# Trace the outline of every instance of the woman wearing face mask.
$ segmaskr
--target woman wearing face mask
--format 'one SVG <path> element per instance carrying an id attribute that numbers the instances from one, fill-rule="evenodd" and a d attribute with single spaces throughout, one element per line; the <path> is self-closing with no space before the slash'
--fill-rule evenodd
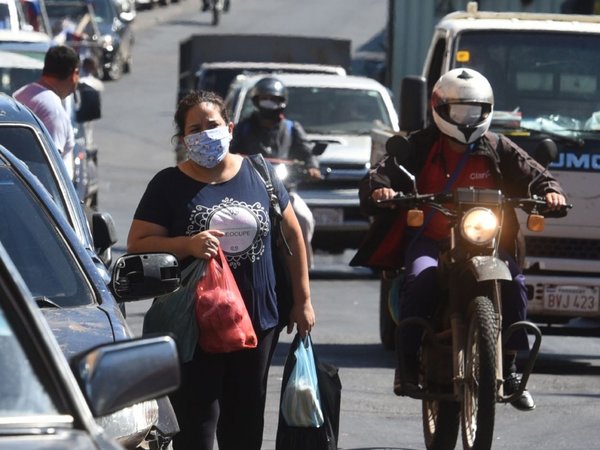
<path id="1" fill-rule="evenodd" d="M 184 268 L 196 258 L 207 259 L 214 257 L 221 245 L 245 302 L 258 338 L 258 346 L 254 349 L 222 354 L 206 354 L 197 345 L 193 355 L 182 355 L 182 385 L 171 397 L 181 431 L 174 437 L 174 449 L 213 450 L 215 433 L 220 450 L 261 449 L 268 372 L 274 350 L 278 340 L 278 318 L 274 286 L 274 271 L 272 262 L 268 196 L 263 182 L 247 159 L 228 151 L 233 127 L 221 98 L 212 92 L 191 92 L 180 101 L 175 116 L 176 138 L 186 146 L 189 159 L 173 167 L 161 170 L 150 182 L 136 210 L 128 238 L 128 252 L 169 252 L 175 254 Z M 283 230 L 293 253 L 287 261 L 293 279 L 294 301 L 287 333 L 292 331 L 294 323 L 302 336 L 314 327 L 315 317 L 311 302 L 305 252 L 300 229 L 284 187 L 275 179 L 283 216 Z"/>

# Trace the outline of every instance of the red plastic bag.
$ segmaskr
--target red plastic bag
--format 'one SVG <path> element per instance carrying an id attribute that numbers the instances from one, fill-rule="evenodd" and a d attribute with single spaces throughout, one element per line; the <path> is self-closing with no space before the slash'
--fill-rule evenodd
<path id="1" fill-rule="evenodd" d="M 208 261 L 205 274 L 198 282 L 196 289 L 195 314 L 199 330 L 198 342 L 202 350 L 208 353 L 227 353 L 257 346 L 257 338 L 245 304 L 233 275 L 220 246 L 218 255 Z"/>

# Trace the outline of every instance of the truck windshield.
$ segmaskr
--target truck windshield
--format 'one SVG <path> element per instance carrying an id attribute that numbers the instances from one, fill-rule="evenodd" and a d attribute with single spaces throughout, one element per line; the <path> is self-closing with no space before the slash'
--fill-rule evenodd
<path id="1" fill-rule="evenodd" d="M 524 128 L 550 132 L 568 137 L 578 137 L 600 131 L 600 36 L 586 33 L 543 32 L 489 31 L 462 32 L 455 45 L 453 67 L 467 67 L 477 70 L 487 77 L 493 87 L 495 100 L 494 125 L 509 128 Z"/>

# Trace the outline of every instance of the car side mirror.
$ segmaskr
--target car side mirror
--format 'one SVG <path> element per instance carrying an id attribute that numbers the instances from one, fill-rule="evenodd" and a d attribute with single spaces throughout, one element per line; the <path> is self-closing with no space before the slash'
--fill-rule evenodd
<path id="1" fill-rule="evenodd" d="M 174 339 L 169 336 L 158 336 L 101 345 L 71 359 L 71 367 L 94 417 L 101 417 L 137 403 L 159 398 L 179 388 L 181 378 L 179 357 Z"/>
<path id="2" fill-rule="evenodd" d="M 122 302 L 146 299 L 170 293 L 178 289 L 181 283 L 181 274 L 178 260 L 174 255 L 167 253 L 144 253 L 140 254 L 126 254 L 117 259 L 114 265 L 110 285 L 111 291 L 118 301 Z"/>
<path id="3" fill-rule="evenodd" d="M 116 229 L 114 221 L 111 215 L 107 212 L 96 212 L 92 215 L 91 228 L 94 246 L 95 251 L 100 257 L 106 266 L 110 266 L 112 258 L 110 250 L 113 245 L 118 241 Z"/>

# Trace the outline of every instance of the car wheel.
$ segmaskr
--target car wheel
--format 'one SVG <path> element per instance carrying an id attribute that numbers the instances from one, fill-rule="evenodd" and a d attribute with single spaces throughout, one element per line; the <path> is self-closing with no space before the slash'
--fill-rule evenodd
<path id="1" fill-rule="evenodd" d="M 120 51 L 117 51 L 109 68 L 105 72 L 105 79 L 115 81 L 121 78 L 122 74 L 123 75 L 125 63 L 123 56 Z"/>

